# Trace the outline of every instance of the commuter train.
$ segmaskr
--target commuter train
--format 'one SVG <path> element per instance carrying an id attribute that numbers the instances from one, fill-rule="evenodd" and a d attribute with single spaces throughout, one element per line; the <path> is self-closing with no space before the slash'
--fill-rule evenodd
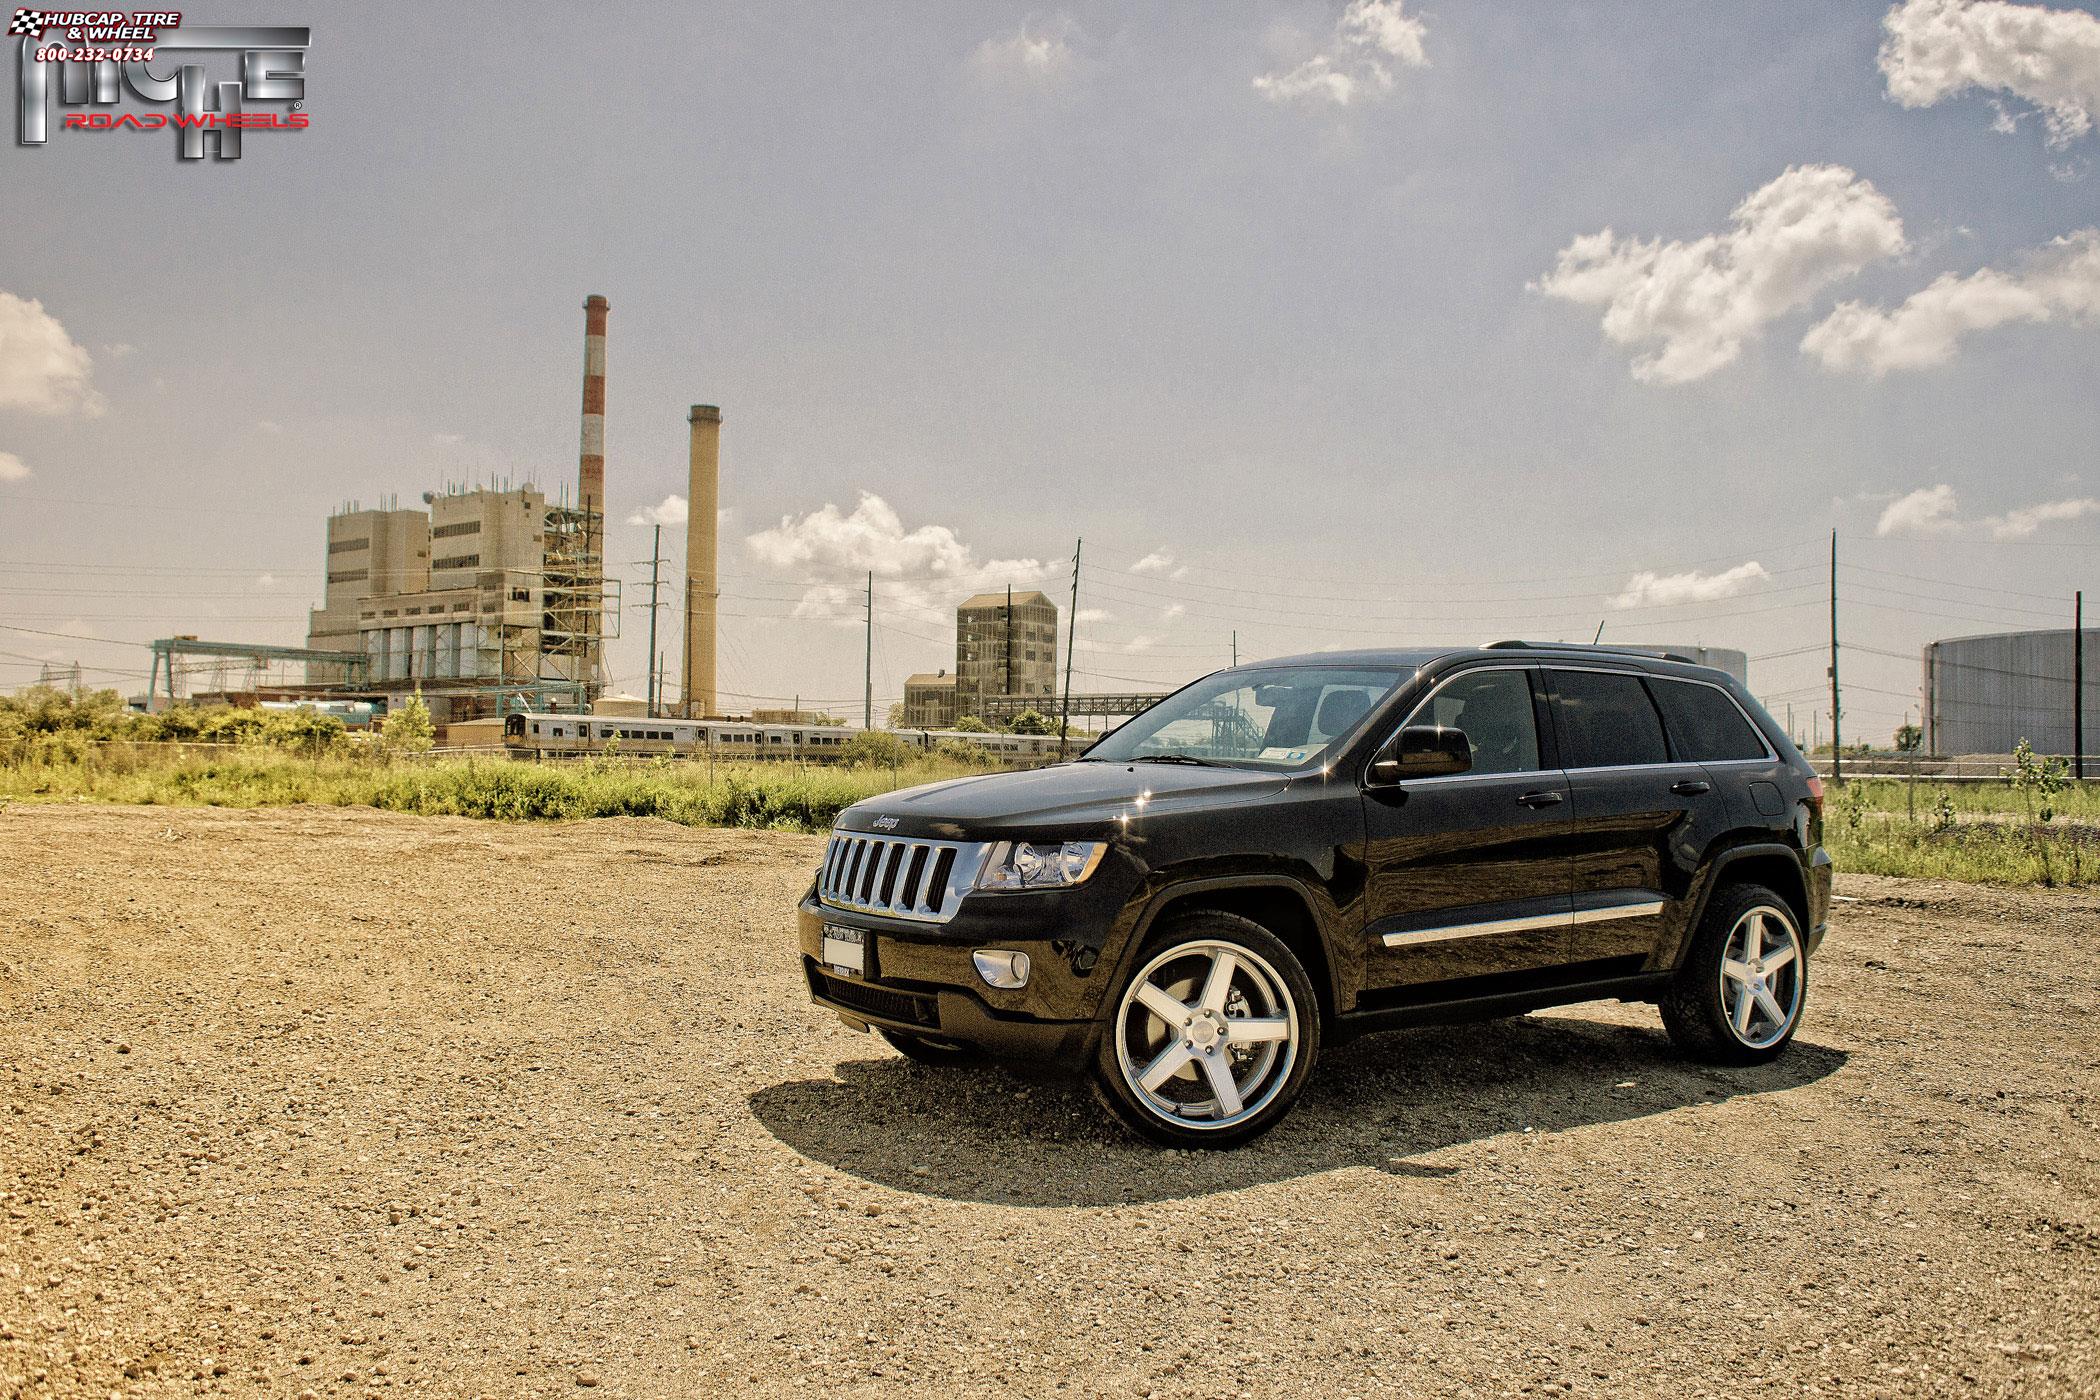
<path id="1" fill-rule="evenodd" d="M 505 717 L 504 746 L 515 757 L 549 758 L 602 754 L 615 739 L 621 756 L 838 762 L 845 744 L 862 730 L 837 726 L 763 724 L 739 721 L 602 716 L 572 713 L 526 712 Z M 965 743 L 1002 762 L 1021 765 L 1057 759 L 1059 744 L 1057 737 L 946 730 L 902 729 L 889 731 L 915 749 L 929 753 L 946 740 Z M 1076 753 L 1085 743 L 1076 738 L 1069 752 Z"/>

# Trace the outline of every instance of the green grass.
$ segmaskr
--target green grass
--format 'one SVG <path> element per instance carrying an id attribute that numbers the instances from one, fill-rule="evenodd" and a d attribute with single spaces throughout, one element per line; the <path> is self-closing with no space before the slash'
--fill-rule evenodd
<path id="1" fill-rule="evenodd" d="M 516 821 L 650 815 L 685 825 L 824 831 L 852 803 L 890 789 L 987 771 L 959 761 L 921 760 L 897 768 L 782 764 L 597 760 L 533 763 L 499 757 L 393 760 L 339 749 L 314 758 L 258 744 L 210 747 L 112 743 L 43 749 L 0 765 L 0 801 L 251 807 L 306 803 Z M 2100 880 L 2100 787 L 2066 791 L 2052 799 L 2052 821 L 2031 821 L 2006 785 L 1918 783 L 1914 795 L 1902 780 L 1875 778 L 1831 787 L 1826 807 L 1826 842 L 1840 871 L 2004 884 L 2090 885 Z"/>
<path id="2" fill-rule="evenodd" d="M 80 760 L 0 765 L 0 799 L 27 802 L 97 801 L 117 804 L 252 807 L 305 803 L 503 820 L 566 820 L 610 816 L 654 816 L 686 825 L 823 831 L 852 803 L 890 789 L 983 771 L 963 764 L 928 759 L 898 767 L 812 767 L 783 763 L 706 764 L 614 759 L 531 764 L 500 757 L 388 761 L 364 756 L 305 757 L 257 746 L 175 752 L 113 743 Z"/>
<path id="3" fill-rule="evenodd" d="M 1839 871 L 1996 884 L 2088 886 L 2100 881 L 2100 787 L 2069 788 L 2049 800 L 2050 821 L 2039 820 L 2040 806 L 2031 817 L 2010 785 L 1991 783 L 1948 784 L 1919 781 L 1914 792 L 1901 780 L 1874 778 L 1833 786 L 1827 791 L 1825 841 Z"/>

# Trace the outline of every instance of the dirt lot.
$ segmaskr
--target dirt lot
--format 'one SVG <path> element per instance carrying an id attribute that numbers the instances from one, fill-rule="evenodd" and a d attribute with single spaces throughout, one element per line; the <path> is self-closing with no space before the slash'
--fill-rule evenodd
<path id="1" fill-rule="evenodd" d="M 1115 1136 L 1082 1089 L 916 1067 L 810 1007 L 797 986 L 786 912 L 816 859 L 817 839 L 623 821 L 529 827 L 341 812 L 13 807 L 0 826 L 0 1395 L 597 1394 L 1622 1395 L 2100 1393 L 2100 899 L 1849 878 L 1798 1044 L 1778 1066 L 1731 1075 L 1677 1063 L 1648 1008 L 1597 1005 L 1495 1024 L 1376 1037 L 1332 1053 L 1292 1121 L 1239 1154 L 1172 1155 Z"/>

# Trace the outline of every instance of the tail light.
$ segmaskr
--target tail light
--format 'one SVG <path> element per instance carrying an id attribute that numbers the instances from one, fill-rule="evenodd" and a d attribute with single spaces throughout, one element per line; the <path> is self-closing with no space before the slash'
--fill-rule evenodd
<path id="1" fill-rule="evenodd" d="M 1819 775 L 1810 774 L 1806 780 L 1809 797 L 1809 802 L 1813 815 L 1820 819 L 1822 815 L 1824 795 L 1824 784 Z"/>

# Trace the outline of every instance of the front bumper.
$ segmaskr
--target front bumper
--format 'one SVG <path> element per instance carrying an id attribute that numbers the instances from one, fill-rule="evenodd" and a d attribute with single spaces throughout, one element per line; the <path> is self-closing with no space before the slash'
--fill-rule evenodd
<path id="1" fill-rule="evenodd" d="M 822 905 L 811 892 L 797 908 L 798 943 L 811 1000 L 853 1023 L 974 1045 L 992 1054 L 1076 1071 L 1088 1063 L 1094 1048 L 1102 983 L 1110 972 L 1098 948 L 1065 930 L 1089 927 L 1073 904 L 1079 891 L 991 896 L 974 909 L 968 904 L 944 925 L 879 918 Z M 1026 951 L 1032 964 L 1029 984 L 1017 989 L 990 988 L 977 975 L 970 954 L 981 947 Z M 845 975 L 822 964 L 822 930 L 826 923 L 861 929 L 866 935 L 866 976 Z"/>

